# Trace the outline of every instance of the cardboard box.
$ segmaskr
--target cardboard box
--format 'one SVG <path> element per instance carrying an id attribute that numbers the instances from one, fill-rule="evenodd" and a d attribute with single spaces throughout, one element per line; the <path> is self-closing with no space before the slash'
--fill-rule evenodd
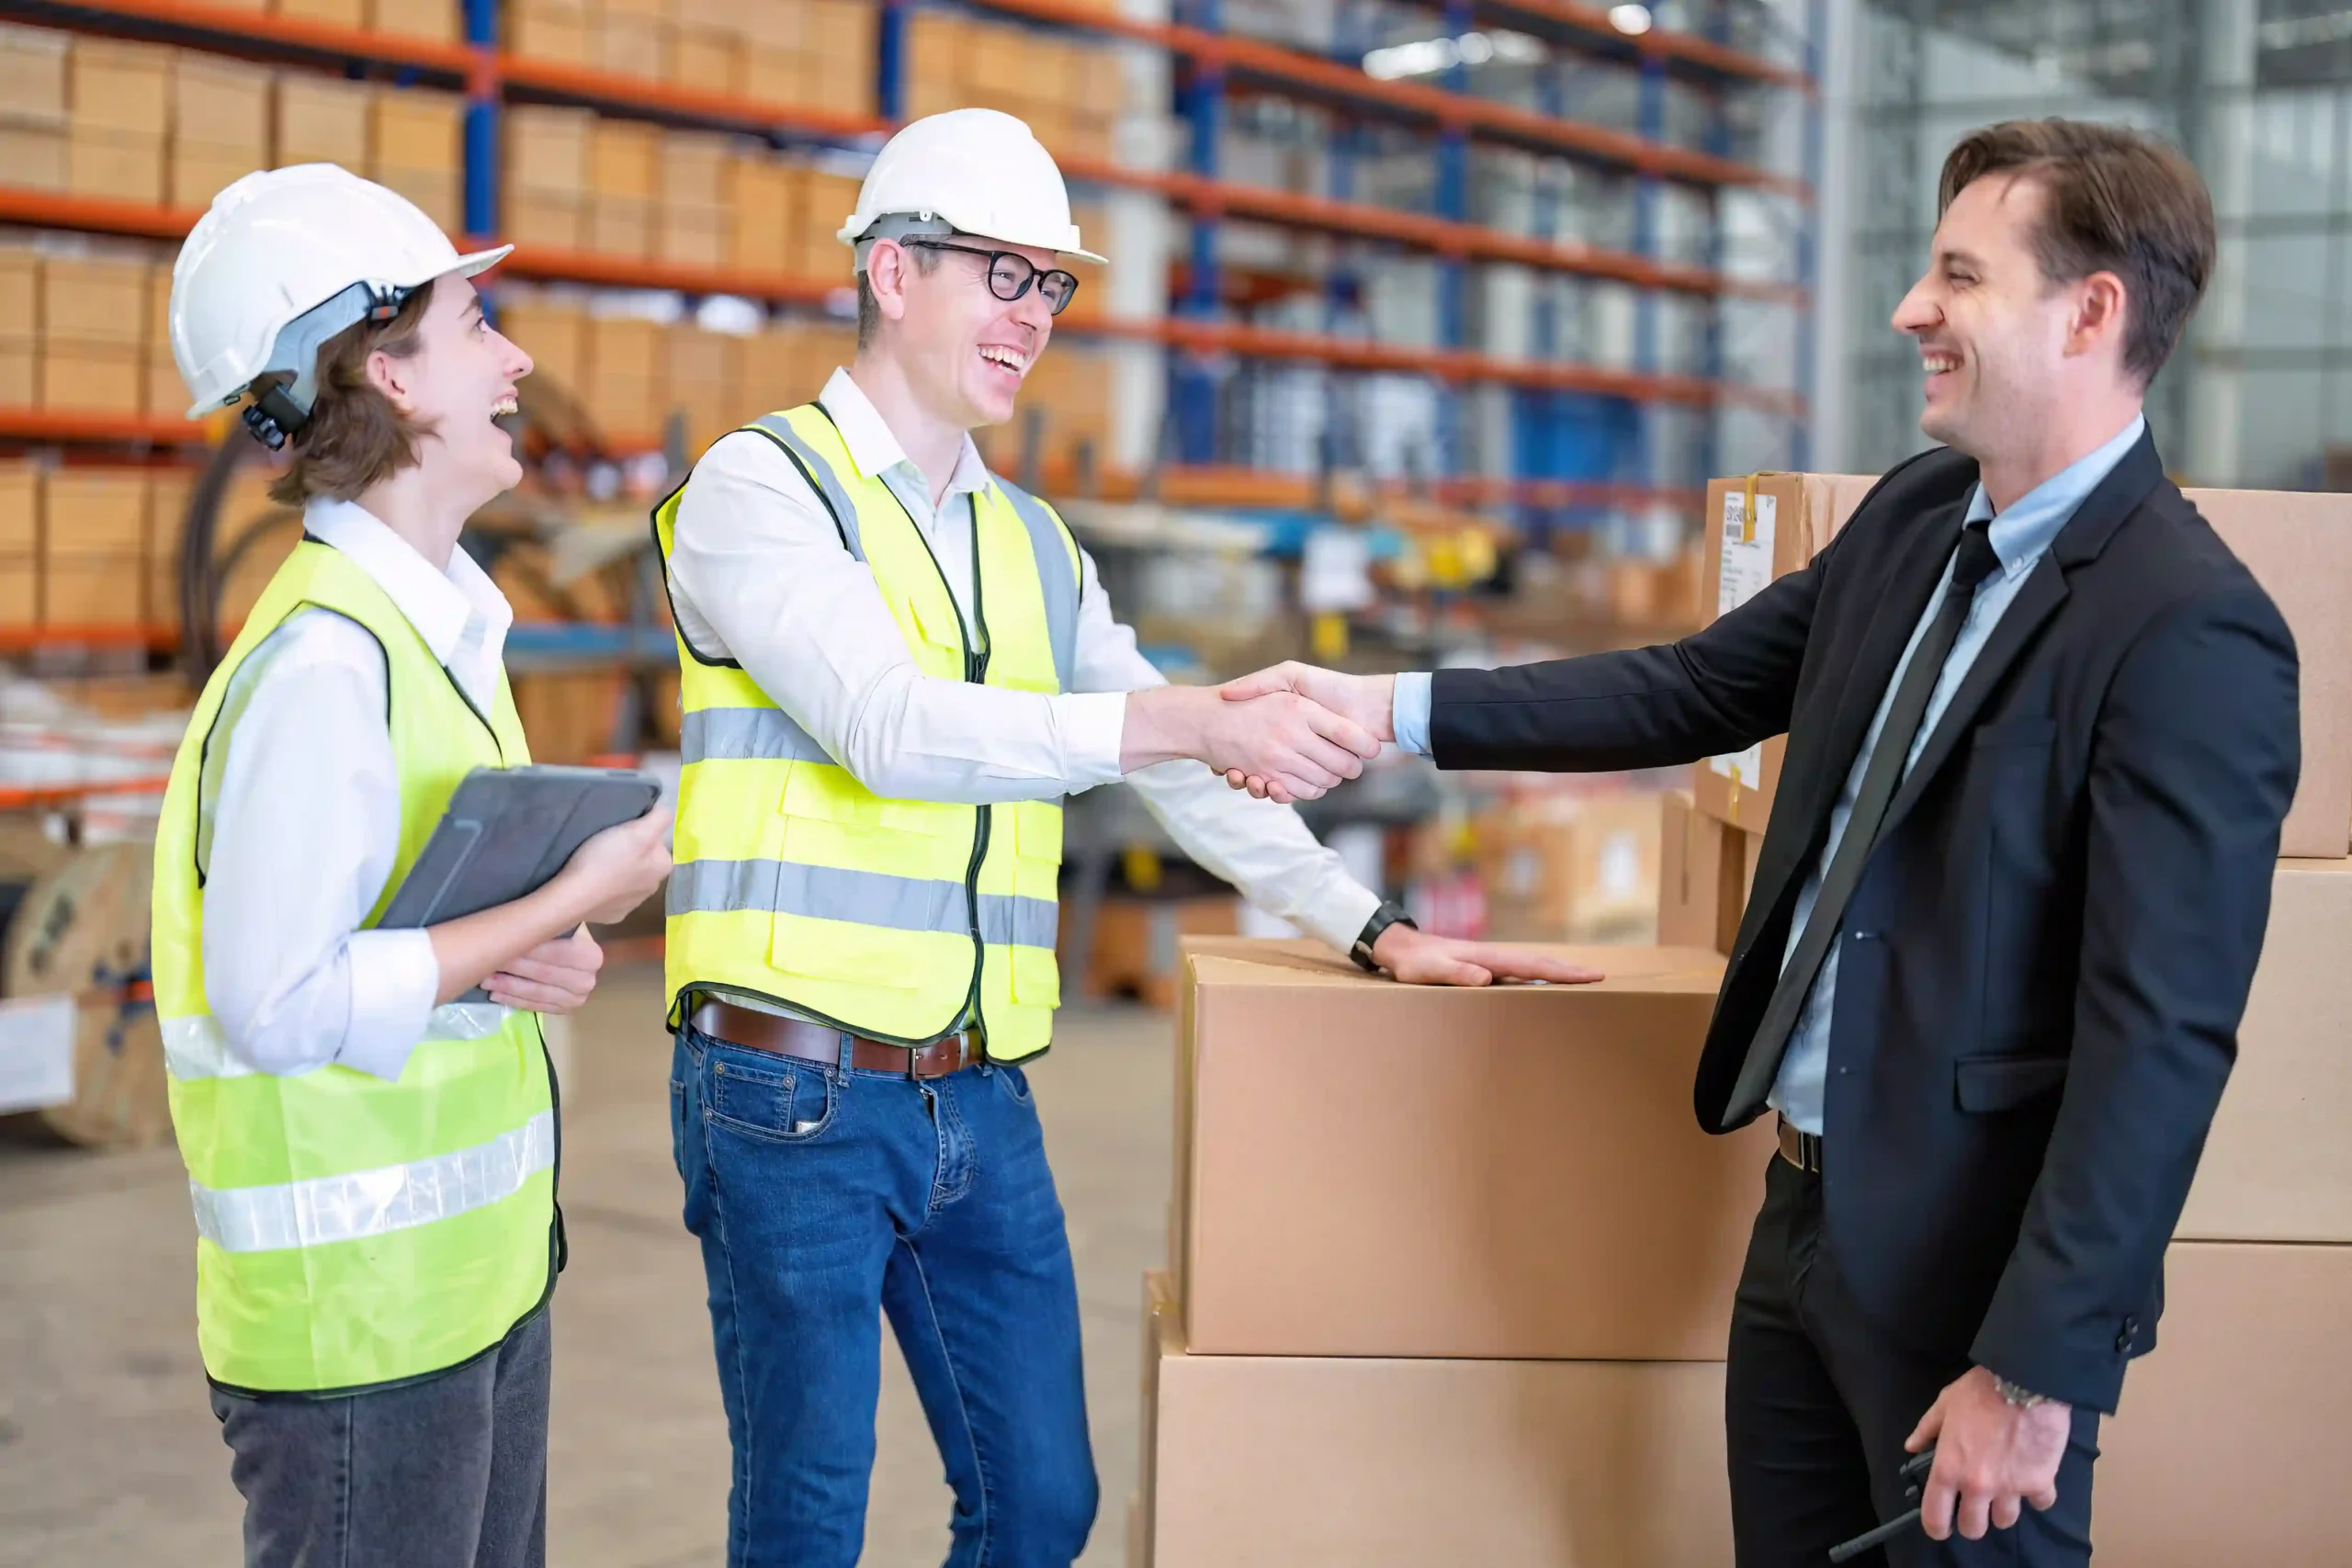
<path id="1" fill-rule="evenodd" d="M 588 234 L 588 198 L 577 193 L 551 193 L 511 186 L 506 193 L 505 237 L 512 242 L 537 251 L 542 248 L 571 252 L 586 249 Z"/>
<path id="2" fill-rule="evenodd" d="M 1710 481 L 1704 520 L 1700 608 L 1702 626 L 1744 604 L 1772 581 L 1802 567 L 1832 537 L 1878 479 L 1870 476 L 1768 473 Z M 1760 832 L 1768 818 L 1784 750 L 1784 739 L 1776 736 L 1743 752 L 1703 760 L 1694 766 L 1692 790 L 1698 808 L 1734 827 Z"/>
<path id="3" fill-rule="evenodd" d="M 458 170 L 444 168 L 413 168 L 379 164 L 371 175 L 375 181 L 409 198 L 447 233 L 457 234 L 464 232 L 462 175 Z"/>
<path id="4" fill-rule="evenodd" d="M 567 390 L 575 390 L 583 384 L 589 318 L 577 307 L 532 299 L 500 302 L 496 321 L 498 330 L 531 355 L 535 366 L 533 375 L 549 378 Z"/>
<path id="5" fill-rule="evenodd" d="M 0 120 L 0 167 L 8 171 L 6 183 L 17 188 L 51 191 L 64 191 L 68 181 L 68 132 L 62 127 L 13 125 Z"/>
<path id="6" fill-rule="evenodd" d="M 27 556 L 0 556 L 0 630 L 23 631 L 36 626 L 39 621 L 40 567 L 37 558 Z"/>
<path id="7" fill-rule="evenodd" d="M 41 561 L 40 623 L 51 627 L 120 628 L 140 625 L 145 570 L 143 557 L 138 553 L 104 557 L 59 555 L 53 548 Z"/>
<path id="8" fill-rule="evenodd" d="M 738 152 L 729 160 L 723 204 L 729 218 L 724 265 L 778 276 L 791 271 L 798 257 L 797 238 L 802 220 L 802 169 L 765 155 Z"/>
<path id="9" fill-rule="evenodd" d="M 2343 980 L 2352 963 L 2352 861 L 2305 859 L 2278 863 L 2266 942 L 2239 1032 L 2239 1052 L 2176 1235 L 2183 1239 L 2352 1244 L 2352 1147 L 2342 1134 L 2352 1115 L 2352 996 Z"/>
<path id="10" fill-rule="evenodd" d="M 182 52 L 176 62 L 171 107 L 172 134 L 175 142 L 193 141 L 218 147 L 250 148 L 249 169 L 266 166 L 275 73 L 264 67 L 190 51 Z"/>
<path id="11" fill-rule="evenodd" d="M 0 338 L 32 338 L 38 332 L 41 265 L 40 253 L 24 244 L 0 243 Z"/>
<path id="12" fill-rule="evenodd" d="M 1726 955 L 1732 951 L 1753 880 L 1762 832 L 1743 832 L 1696 810 L 1689 792 L 1673 790 L 1663 796 L 1657 940 L 1662 945 L 1706 947 Z"/>
<path id="13" fill-rule="evenodd" d="M 588 319 L 586 376 L 590 381 L 630 381 L 652 384 L 658 379 L 664 328 L 652 321 L 633 317 L 593 316 Z"/>
<path id="14" fill-rule="evenodd" d="M 69 88 L 68 55 L 73 36 L 64 31 L 0 23 L 0 119 L 16 126 L 62 129 L 68 119 Z"/>
<path id="15" fill-rule="evenodd" d="M 809 171 L 804 186 L 801 254 L 796 271 L 802 277 L 836 282 L 844 288 L 854 286 L 853 252 L 834 236 L 855 209 L 861 183 L 853 177 Z"/>
<path id="16" fill-rule="evenodd" d="M 2154 1353 L 2132 1364 L 2116 1417 L 2102 1425 L 2094 1500 L 2094 1541 L 2099 1559 L 2139 1568 L 2216 1568 L 2220 1566 L 2352 1563 L 2352 1522 L 2342 1506 L 2343 1411 L 2352 1405 L 2352 1357 L 2344 1353 L 2344 1325 L 2352 1320 L 2352 1247 L 2177 1243 L 2166 1253 L 2165 1309 Z"/>
<path id="17" fill-rule="evenodd" d="M 21 558 L 39 554 L 44 470 L 23 459 L 0 460 L 0 557 Z"/>
<path id="18" fill-rule="evenodd" d="M 149 205 L 161 205 L 164 196 L 164 139 L 162 133 L 127 132 L 76 123 L 66 135 L 66 189 L 75 195 Z"/>
<path id="19" fill-rule="evenodd" d="M 1562 1568 L 1719 1568 L 1732 1560 L 1721 1363 L 1246 1357 L 1190 1354 L 1161 1276 L 1146 1419 L 1148 1552 L 1156 1568 L 1425 1568 L 1439 1564 Z M 1355 1290 L 1340 1288 L 1324 1303 L 1340 1314 L 1366 1304 Z"/>
<path id="20" fill-rule="evenodd" d="M 643 259 L 651 255 L 656 220 L 655 205 L 649 199 L 599 193 L 589 205 L 586 248 L 598 254 Z"/>
<path id="21" fill-rule="evenodd" d="M 581 195 L 591 188 L 591 148 L 595 135 L 596 117 L 590 110 L 534 106 L 515 106 L 505 110 L 505 164 L 501 173 L 508 186 L 544 194 Z"/>
<path id="22" fill-rule="evenodd" d="M 729 137 L 716 133 L 672 130 L 662 134 L 659 156 L 659 195 L 664 208 L 682 210 L 718 209 L 726 200 L 727 170 L 732 143 Z"/>
<path id="23" fill-rule="evenodd" d="M 368 19 L 368 0 L 269 0 L 270 9 L 282 16 L 357 29 L 366 27 Z"/>
<path id="24" fill-rule="evenodd" d="M 51 557 L 111 558 L 141 554 L 145 547 L 150 494 L 149 476 L 144 469 L 123 468 L 60 467 L 48 477 L 44 512 L 48 521 L 44 548 Z"/>
<path id="25" fill-rule="evenodd" d="M 729 334 L 703 331 L 687 322 L 672 327 L 664 336 L 663 378 L 677 409 L 685 418 L 687 450 L 693 454 L 758 411 L 745 409 L 741 394 L 741 339 Z"/>
<path id="26" fill-rule="evenodd" d="M 91 344 L 53 341 L 44 344 L 37 368 L 38 406 L 53 411 L 82 413 L 137 415 L 143 407 L 144 351 L 140 346 L 111 344 Z"/>
<path id="27" fill-rule="evenodd" d="M 758 4 L 736 6 L 735 17 L 744 38 L 752 47 L 797 52 L 807 47 L 811 18 L 808 7 L 799 0 L 762 0 Z"/>
<path id="28" fill-rule="evenodd" d="M 168 130 L 175 51 L 167 46 L 81 36 L 75 39 L 68 57 L 70 118 L 74 128 L 123 132 L 161 141 Z"/>
<path id="29" fill-rule="evenodd" d="M 660 196 L 662 130 L 655 126 L 601 118 L 594 123 L 590 144 L 590 184 L 599 197 L 614 196 L 650 200 Z"/>
<path id="30" fill-rule="evenodd" d="M 0 408 L 30 408 L 38 403 L 37 355 L 33 340 L 28 336 L 0 333 Z"/>
<path id="31" fill-rule="evenodd" d="M 2290 856 L 2344 857 L 2352 844 L 2352 618 L 2345 610 L 2352 601 L 2352 497 L 2313 493 L 2192 490 L 2185 493 L 2275 601 L 2295 640 L 2300 666 L 2301 764 L 2297 793 L 2283 827 L 2280 853 Z"/>
<path id="32" fill-rule="evenodd" d="M 1173 1258 L 1193 1349 L 1213 1354 L 1700 1359 L 1724 1355 L 1731 1302 L 1774 1142 L 1769 1124 L 1711 1138 L 1691 1116 L 1690 1087 L 1724 964 L 1713 951 L 1632 947 L 1561 949 L 1609 976 L 1580 987 L 1408 987 L 1366 975 L 1317 943 L 1192 938 L 1179 1035 Z"/>
<path id="33" fill-rule="evenodd" d="M 40 264 L 39 313 L 44 343 L 68 342 L 79 344 L 115 344 L 136 348 L 144 342 L 152 265 L 146 260 L 114 254 L 48 256 Z"/>
<path id="34" fill-rule="evenodd" d="M 592 46 L 590 21 L 584 9 L 531 7 L 512 12 L 508 31 L 509 48 L 519 58 L 581 68 L 591 66 L 598 58 Z"/>
<path id="35" fill-rule="evenodd" d="M 801 107 L 808 89 L 808 57 L 797 48 L 785 48 L 754 41 L 747 46 L 742 57 L 743 96 L 759 104 Z"/>
<path id="36" fill-rule="evenodd" d="M 169 149 L 166 201 L 176 208 L 205 209 L 216 194 L 245 175 L 270 166 L 265 147 L 258 144 L 218 145 L 180 137 L 173 141 Z"/>
<path id="37" fill-rule="evenodd" d="M 1655 793 L 1625 793 L 1536 798 L 1485 814 L 1476 824 L 1479 866 L 1487 891 L 1490 936 L 1498 940 L 1569 941 L 1596 939 L 1649 926 L 1659 904 L 1659 798 Z"/>
<path id="38" fill-rule="evenodd" d="M 368 27 L 376 31 L 430 41 L 450 43 L 459 42 L 463 37 L 459 6 L 454 0 L 369 0 L 368 6 Z"/>
<path id="39" fill-rule="evenodd" d="M 279 77 L 276 96 L 275 165 L 280 167 L 316 162 L 335 163 L 355 173 L 372 167 L 368 141 L 372 89 L 368 85 L 288 72 Z"/>
<path id="40" fill-rule="evenodd" d="M 457 95 L 422 88 L 386 89 L 375 95 L 371 107 L 370 156 L 375 166 L 390 169 L 457 172 L 462 167 L 465 100 Z"/>
<path id="41" fill-rule="evenodd" d="M 1239 929 L 1240 901 L 1228 893 L 1183 898 L 1107 897 L 1099 905 L 1089 945 L 1085 976 L 1069 976 L 1066 985 L 1094 998 L 1131 996 L 1151 1007 L 1166 1010 L 1176 1005 L 1184 969 L 1181 945 L 1188 937 L 1233 936 Z M 1057 953 L 1066 975 L 1070 965 L 1065 955 Z"/>
<path id="42" fill-rule="evenodd" d="M 615 74 L 657 80 L 669 76 L 669 24 L 661 18 L 616 14 L 608 8 L 592 20 L 589 39 L 592 66 Z"/>
<path id="43" fill-rule="evenodd" d="M 729 96 L 744 95 L 744 68 L 747 42 L 739 33 L 683 26 L 673 32 L 669 61 L 671 80 L 678 85 Z"/>
<path id="44" fill-rule="evenodd" d="M 729 214 L 721 208 L 706 209 L 670 209 L 661 213 L 655 223 L 655 257 L 664 263 L 714 268 L 723 265 L 728 249 Z"/>

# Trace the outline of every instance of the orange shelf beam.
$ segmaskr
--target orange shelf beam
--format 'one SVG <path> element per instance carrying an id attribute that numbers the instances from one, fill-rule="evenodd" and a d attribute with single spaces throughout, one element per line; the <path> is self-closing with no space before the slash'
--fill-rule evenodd
<path id="1" fill-rule="evenodd" d="M 0 810 L 18 810 L 69 804 L 95 795 L 163 794 L 168 785 L 168 776 L 56 785 L 17 787 L 0 786 Z"/>
<path id="2" fill-rule="evenodd" d="M 870 117 L 842 115 L 817 108 L 720 94 L 642 77 L 570 65 L 501 52 L 495 56 L 496 74 L 507 85 L 586 103 L 615 106 L 701 120 L 715 120 L 761 129 L 844 140 L 885 136 L 895 128 L 892 122 Z"/>
<path id="3" fill-rule="evenodd" d="M 61 444 L 94 442 L 165 446 L 210 444 L 215 429 L 204 423 L 172 417 L 94 413 L 0 406 L 0 440 Z"/>
<path id="4" fill-rule="evenodd" d="M 1639 35 L 1625 35 L 1610 21 L 1607 9 L 1569 0 L 1480 0 L 1477 9 L 1506 23 L 1521 17 L 1600 40 L 1603 47 L 1586 47 L 1583 51 L 1609 59 L 1627 53 L 1725 77 L 1736 77 L 1812 94 L 1816 88 L 1811 78 L 1789 66 L 1685 32 L 1657 28 Z"/>

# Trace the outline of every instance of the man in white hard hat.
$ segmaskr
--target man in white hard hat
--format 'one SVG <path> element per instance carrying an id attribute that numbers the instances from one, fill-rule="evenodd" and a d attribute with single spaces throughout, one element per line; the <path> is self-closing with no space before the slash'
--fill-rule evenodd
<path id="1" fill-rule="evenodd" d="M 543 1562 L 549 1300 L 563 1248 L 555 1190 L 555 1089 L 536 1014 L 578 1007 L 602 962 L 582 921 L 616 919 L 657 886 L 669 865 L 662 813 L 592 839 L 552 882 L 521 900 L 423 931 L 376 926 L 465 773 L 529 761 L 500 658 L 509 605 L 457 544 L 470 513 L 522 478 L 508 434 L 497 426 L 531 360 L 489 327 L 470 281 L 505 250 L 464 255 L 405 197 L 327 164 L 249 175 L 219 194 L 179 253 L 170 308 L 172 347 L 198 417 L 249 398 L 248 428 L 291 459 L 272 495 L 304 509 L 305 536 L 264 592 L 199 700 L 173 769 L 159 823 L 153 906 L 153 977 L 174 1121 L 196 1208 L 198 1343 L 245 1510 L 245 1557 L 252 1568 L 530 1568 Z"/>
<path id="2" fill-rule="evenodd" d="M 684 760 L 665 961 L 675 1047 L 672 1101 L 687 1225 L 702 1240 L 724 1402 L 734 1447 L 729 1562 L 822 1568 L 856 1562 L 863 1541 L 885 1312 L 914 1377 L 956 1495 L 950 1564 L 1063 1568 L 1081 1551 L 1096 1512 L 1071 1256 L 1023 1064 L 1046 1048 L 1059 990 L 1055 948 L 1062 795 L 1125 777 L 1190 856 L 1367 966 L 1425 982 L 1592 978 L 1555 960 L 1428 937 L 1348 874 L 1285 806 L 1230 793 L 1213 772 L 1258 757 L 1282 801 L 1312 796 L 1355 774 L 1378 748 L 1362 729 L 1297 699 L 1249 705 L 1165 684 L 1111 613 L 1092 565 L 1051 507 L 987 470 L 967 432 L 1003 421 L 1080 281 L 1061 263 L 1102 261 L 1082 246 L 1057 168 L 1019 119 L 971 108 L 915 121 L 882 149 L 838 238 L 853 247 L 861 303 L 858 357 L 809 404 L 764 416 L 715 444 L 655 516 L 679 627 Z"/>

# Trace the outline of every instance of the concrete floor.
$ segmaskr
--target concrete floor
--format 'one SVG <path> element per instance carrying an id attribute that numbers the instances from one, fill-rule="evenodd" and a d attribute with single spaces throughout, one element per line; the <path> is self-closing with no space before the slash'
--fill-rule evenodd
<path id="1" fill-rule="evenodd" d="M 241 1507 L 206 1396 L 193 1331 L 193 1234 L 183 1170 L 173 1149 L 111 1156 L 0 1141 L 0 1568 L 108 1568 L 237 1562 Z M 572 1253 L 555 1305 L 556 1361 L 549 1483 L 549 1560 L 567 1568 L 692 1568 L 722 1562 L 729 1450 L 714 1375 L 698 1250 L 682 1228 L 665 1115 L 669 1043 L 661 1030 L 658 970 L 618 970 L 579 1018 L 566 1089 L 564 1198 Z M 1085 1563 L 1099 1568 L 1124 1561 L 1125 1505 L 1137 1471 L 1141 1273 L 1162 1258 L 1170 1165 L 1170 1020 L 1138 1009 L 1066 1011 L 1055 1053 L 1033 1074 L 1076 1256 L 1102 1509 Z M 921 1568 L 944 1557 L 949 1496 L 914 1394 L 893 1348 L 888 1352 L 865 1562 L 874 1568 Z"/>

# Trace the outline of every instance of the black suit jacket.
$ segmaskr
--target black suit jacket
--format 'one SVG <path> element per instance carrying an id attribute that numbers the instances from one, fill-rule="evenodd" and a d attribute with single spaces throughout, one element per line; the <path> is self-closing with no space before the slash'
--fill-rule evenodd
<path id="1" fill-rule="evenodd" d="M 2225 1080 L 2266 922 L 2279 829 L 2300 769 L 2296 650 L 2274 604 L 2164 474 L 2152 441 L 2143 439 L 2080 507 L 2013 600 L 1896 795 L 1845 918 L 1826 1086 L 1826 1233 L 1865 1309 L 1896 1339 L 1928 1354 L 1963 1356 L 2034 1391 L 2111 1413 L 2129 1357 L 2153 1348 L 2162 1263 Z M 1905 646 L 1951 552 L 1977 473 L 1973 460 L 1939 448 L 1888 474 L 1816 560 L 1680 643 L 1493 671 L 1445 671 L 1433 682 L 1431 748 L 1441 767 L 1583 771 L 1677 764 L 1789 734 L 1758 873 L 1699 1068 L 1694 1107 L 1704 1128 L 1719 1131 L 1731 1089 L 1779 976 L 1798 890 L 1819 857 L 1833 807 Z"/>

